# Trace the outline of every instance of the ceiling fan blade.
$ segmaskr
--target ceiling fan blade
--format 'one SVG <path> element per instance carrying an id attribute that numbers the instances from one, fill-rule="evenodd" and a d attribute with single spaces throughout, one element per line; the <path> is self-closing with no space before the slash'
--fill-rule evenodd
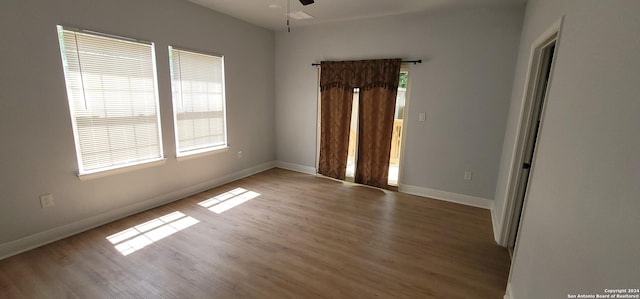
<path id="1" fill-rule="evenodd" d="M 300 0 L 301 4 L 303 4 L 305 6 L 311 4 L 315 3 L 314 2 L 314 0 Z"/>

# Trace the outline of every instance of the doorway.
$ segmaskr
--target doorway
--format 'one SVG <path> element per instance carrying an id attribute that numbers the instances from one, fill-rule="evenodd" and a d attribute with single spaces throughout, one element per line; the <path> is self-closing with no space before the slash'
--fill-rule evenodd
<path id="1" fill-rule="evenodd" d="M 557 31 L 537 47 L 534 54 L 534 62 L 530 70 L 530 79 L 527 98 L 529 106 L 528 118 L 523 118 L 522 124 L 524 128 L 523 133 L 524 141 L 521 147 L 521 162 L 516 165 L 517 169 L 514 173 L 514 177 L 517 181 L 515 192 L 513 213 L 511 219 L 509 229 L 507 246 L 511 255 L 516 245 L 518 233 L 520 227 L 521 217 L 527 193 L 530 175 L 533 169 L 535 158 L 536 144 L 541 132 L 542 118 L 545 104 L 548 92 L 550 79 L 552 75 L 554 59 L 558 35 Z"/>

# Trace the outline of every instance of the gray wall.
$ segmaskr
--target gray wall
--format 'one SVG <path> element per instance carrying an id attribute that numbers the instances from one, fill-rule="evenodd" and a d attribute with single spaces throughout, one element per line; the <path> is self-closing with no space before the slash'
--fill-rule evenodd
<path id="1" fill-rule="evenodd" d="M 504 133 L 524 7 L 519 5 L 460 10 L 442 10 L 429 13 L 380 18 L 314 26 L 309 28 L 293 28 L 291 33 L 276 32 L 276 127 L 278 160 L 315 168 L 318 70 L 309 64 L 325 60 L 350 60 L 399 57 L 407 59 L 423 59 L 424 63 L 410 67 L 409 119 L 405 126 L 407 130 L 402 184 L 485 198 L 493 200 Z M 464 172 L 468 169 L 475 173 L 472 181 L 464 181 Z M 421 111 L 426 113 L 426 122 L 418 122 L 418 115 Z"/>
<path id="2" fill-rule="evenodd" d="M 522 102 L 522 94 L 527 67 L 524 62 L 530 55 L 531 42 L 561 16 L 565 16 L 557 51 L 555 72 L 551 83 L 527 199 L 510 278 L 512 299 L 543 298 L 567 298 L 567 294 L 604 294 L 604 289 L 637 288 L 640 277 L 638 270 L 640 246 L 640 177 L 638 173 L 640 166 L 640 101 L 638 97 L 640 93 L 640 40 L 637 35 L 640 30 L 640 2 L 633 0 L 600 1 L 596 0 L 565 1 L 551 0 L 530 0 L 527 8 L 508 128 L 515 127 Z M 506 134 L 504 159 L 508 160 L 514 133 Z"/>
<path id="3" fill-rule="evenodd" d="M 173 0 L 57 0 L 2 0 L 0 6 L 0 133 L 0 245 L 27 236 L 72 223 L 92 224 L 91 217 L 106 213 L 116 217 L 136 209 L 144 209 L 146 199 L 178 199 L 194 186 L 206 187 L 206 183 L 275 160 L 274 87 L 274 33 L 183 1 Z M 72 26 L 156 42 L 158 78 L 165 155 L 168 159 L 164 165 L 82 182 L 75 175 L 77 163 L 56 29 L 57 24 Z M 167 45 L 175 45 L 225 55 L 229 143 L 232 149 L 227 152 L 195 159 L 176 162 L 171 103 Z M 55 200 L 55 207 L 41 210 L 38 195 L 51 192 Z M 243 159 L 236 159 L 237 150 L 243 150 Z"/>

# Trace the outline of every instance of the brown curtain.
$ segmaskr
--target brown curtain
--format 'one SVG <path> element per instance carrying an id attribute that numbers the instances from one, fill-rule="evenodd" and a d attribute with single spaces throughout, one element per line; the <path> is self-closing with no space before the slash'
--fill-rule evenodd
<path id="1" fill-rule="evenodd" d="M 361 72 L 363 78 L 360 90 L 359 133 L 357 164 L 355 174 L 355 182 L 388 189 L 388 178 L 389 164 L 395 109 L 396 97 L 399 80 L 400 67 L 401 63 L 400 59 L 386 60 L 363 61 Z"/>
<path id="2" fill-rule="evenodd" d="M 401 60 L 396 59 L 378 60 L 349 61 L 335 62 L 321 62 L 321 76 L 320 80 L 321 94 L 321 131 L 319 173 L 331 177 L 344 180 L 345 176 L 348 151 L 349 136 L 353 91 L 355 87 L 360 87 L 360 97 L 358 154 L 355 178 L 356 182 L 379 187 L 388 188 L 387 182 L 396 95 L 399 79 Z"/>
<path id="3" fill-rule="evenodd" d="M 348 153 L 350 122 L 352 109 L 353 91 L 353 87 L 350 79 L 354 73 L 354 64 L 349 62 L 321 62 L 321 74 L 320 78 L 321 98 L 321 114 L 320 118 L 321 124 L 320 152 L 318 172 L 326 176 L 344 180 L 346 171 Z"/>

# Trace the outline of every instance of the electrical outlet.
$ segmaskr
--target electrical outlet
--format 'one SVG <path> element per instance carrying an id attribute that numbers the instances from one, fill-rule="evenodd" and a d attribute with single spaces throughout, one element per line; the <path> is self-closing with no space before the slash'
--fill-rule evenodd
<path id="1" fill-rule="evenodd" d="M 238 151 L 237 154 L 237 158 L 240 159 L 242 158 L 242 151 Z"/>
<path id="2" fill-rule="evenodd" d="M 54 206 L 54 200 L 52 194 L 42 194 L 44 195 L 40 195 L 40 199 L 41 205 L 42 208 L 46 208 Z"/>
<path id="3" fill-rule="evenodd" d="M 465 170 L 464 179 L 467 180 L 472 180 L 472 172 L 467 170 L 466 172 Z"/>

